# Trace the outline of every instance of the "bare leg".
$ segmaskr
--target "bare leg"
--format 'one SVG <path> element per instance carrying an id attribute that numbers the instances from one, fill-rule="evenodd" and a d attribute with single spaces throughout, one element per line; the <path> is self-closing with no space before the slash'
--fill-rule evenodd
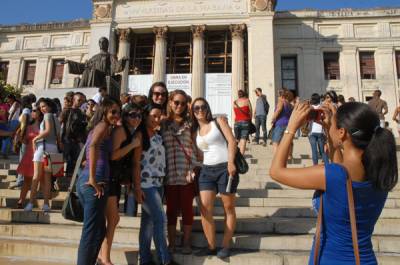
<path id="1" fill-rule="evenodd" d="M 216 196 L 216 193 L 213 191 L 201 191 L 200 193 L 200 197 L 201 205 L 200 203 L 201 218 L 203 230 L 207 240 L 210 249 L 212 250 L 216 248 L 215 222 L 214 221 L 213 214 L 214 204 Z"/>
<path id="2" fill-rule="evenodd" d="M 27 196 L 27 194 L 31 187 L 32 182 L 32 178 L 29 178 L 25 177 L 23 183 L 23 185 L 21 189 L 20 196 L 18 202 L 18 204 L 22 204 L 24 203 Z"/>
<path id="3" fill-rule="evenodd" d="M 233 237 L 236 226 L 236 218 L 235 203 L 236 199 L 235 194 L 222 194 L 221 196 L 225 213 L 225 226 L 224 233 L 223 242 L 222 246 L 225 248 L 229 248 L 232 237 Z"/>
<path id="4" fill-rule="evenodd" d="M 111 250 L 114 236 L 116 228 L 119 222 L 120 218 L 118 210 L 118 205 L 117 196 L 111 196 L 113 197 L 109 197 L 107 201 L 106 212 L 107 225 L 106 236 L 102 244 L 101 251 L 100 249 L 99 257 L 103 264 L 106 265 L 112 265 L 111 258 Z"/>
<path id="5" fill-rule="evenodd" d="M 238 146 L 239 146 L 239 149 L 242 155 L 244 155 L 246 147 L 247 140 L 245 139 L 240 139 Z"/>
<path id="6" fill-rule="evenodd" d="M 33 204 L 36 198 L 37 190 L 40 177 L 43 173 L 43 169 L 42 164 L 41 162 L 33 162 L 34 164 L 34 175 L 32 179 L 31 189 L 30 196 L 30 202 Z"/>

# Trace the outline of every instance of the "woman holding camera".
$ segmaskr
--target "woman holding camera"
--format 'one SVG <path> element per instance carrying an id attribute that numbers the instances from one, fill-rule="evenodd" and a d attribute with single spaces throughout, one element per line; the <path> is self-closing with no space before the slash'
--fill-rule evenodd
<path id="1" fill-rule="evenodd" d="M 306 122 L 312 108 L 307 102 L 296 105 L 289 122 L 287 129 L 274 157 L 270 171 L 271 178 L 283 184 L 300 189 L 314 189 L 320 191 L 316 193 L 315 207 L 320 210 L 322 232 L 320 234 L 320 240 L 316 239 L 311 254 L 309 264 L 334 265 L 342 265 L 367 264 L 377 264 L 371 240 L 373 230 L 385 204 L 389 191 L 393 189 L 398 180 L 398 175 L 395 140 L 393 134 L 387 130 L 380 127 L 379 116 L 364 103 L 346 103 L 337 109 L 333 104 L 323 105 L 324 113 L 323 125 L 327 133 L 328 141 L 332 164 L 322 165 L 304 168 L 287 168 L 286 162 L 295 131 Z M 351 208 L 355 209 L 356 229 L 350 219 L 354 220 Z M 351 198 L 354 193 L 354 208 Z M 346 183 L 350 183 L 347 188 Z"/>

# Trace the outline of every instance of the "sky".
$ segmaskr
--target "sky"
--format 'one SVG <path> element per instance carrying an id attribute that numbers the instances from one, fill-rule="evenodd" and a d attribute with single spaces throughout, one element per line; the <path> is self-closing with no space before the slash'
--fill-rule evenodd
<path id="1" fill-rule="evenodd" d="M 86 19 L 91 18 L 92 0 L 1 0 L 1 6 L 0 24 L 8 25 L 26 23 L 37 23 L 55 21 L 65 21 L 83 18 Z M 314 9 L 327 9 L 350 8 L 355 8 L 360 9 L 382 7 L 400 7 L 400 0 L 314 0 L 278 0 L 277 10 L 292 10 L 309 8 Z"/>

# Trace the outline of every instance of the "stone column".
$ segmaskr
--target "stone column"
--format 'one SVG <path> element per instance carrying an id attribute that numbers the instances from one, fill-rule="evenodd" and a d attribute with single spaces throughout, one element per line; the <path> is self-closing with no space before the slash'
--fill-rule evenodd
<path id="1" fill-rule="evenodd" d="M 118 58 L 119 60 L 123 58 L 129 59 L 130 58 L 130 42 L 132 34 L 132 32 L 130 28 L 126 29 L 118 29 L 117 31 L 117 35 L 119 35 L 119 47 Z M 126 63 L 124 71 L 122 72 L 121 89 L 121 93 L 125 93 L 128 92 L 129 72 L 129 60 Z"/>
<path id="2" fill-rule="evenodd" d="M 205 93 L 204 92 L 204 81 L 205 77 L 204 72 L 204 34 L 206 27 L 205 25 L 199 25 L 193 26 L 191 28 L 193 35 L 193 42 L 192 75 L 192 98 L 194 99 L 198 97 L 204 97 Z"/>
<path id="3" fill-rule="evenodd" d="M 167 43 L 168 27 L 166 26 L 164 27 L 155 27 L 154 26 L 153 31 L 156 37 L 155 53 L 154 70 L 153 78 L 153 82 L 161 82 L 159 81 L 165 82 L 166 68 L 167 47 Z"/>
<path id="4" fill-rule="evenodd" d="M 232 88 L 233 98 L 237 98 L 237 94 L 238 90 L 244 89 L 244 37 L 243 35 L 246 28 L 246 24 L 239 24 L 235 25 L 230 25 L 230 29 L 232 36 Z"/>

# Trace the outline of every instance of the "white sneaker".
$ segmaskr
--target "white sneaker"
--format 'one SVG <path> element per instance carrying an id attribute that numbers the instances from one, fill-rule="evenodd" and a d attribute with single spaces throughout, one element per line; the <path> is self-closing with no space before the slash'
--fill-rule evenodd
<path id="1" fill-rule="evenodd" d="M 43 212 L 45 212 L 46 213 L 51 211 L 51 210 L 48 204 L 44 204 L 42 208 Z"/>
<path id="2" fill-rule="evenodd" d="M 33 210 L 33 204 L 30 202 L 25 206 L 24 211 L 29 212 Z"/>

